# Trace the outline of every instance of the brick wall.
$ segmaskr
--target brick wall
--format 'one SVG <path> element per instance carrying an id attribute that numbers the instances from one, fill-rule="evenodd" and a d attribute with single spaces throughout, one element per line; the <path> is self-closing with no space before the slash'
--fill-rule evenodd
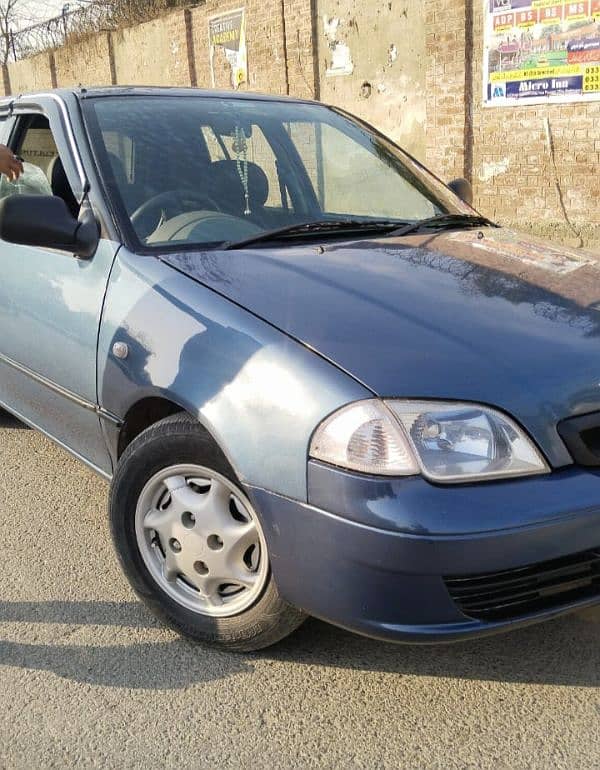
<path id="1" fill-rule="evenodd" d="M 102 84 L 111 83 L 111 68 L 109 55 L 110 39 L 108 34 L 92 35 L 63 48 L 57 49 L 54 53 L 54 62 L 56 82 L 63 86 L 77 86 L 81 84 L 91 84 L 98 83 Z"/>
<path id="2" fill-rule="evenodd" d="M 422 3 L 370 0 L 353 5 L 351 0 L 230 0 L 208 0 L 204 5 L 175 12 L 137 27 L 80 40 L 54 52 L 11 64 L 5 69 L 2 87 L 5 94 L 80 84 L 138 83 L 211 87 L 208 32 L 208 18 L 228 10 L 246 7 L 249 80 L 244 89 L 325 99 L 362 115 L 388 134 L 401 140 L 445 180 L 464 175 L 473 182 L 476 206 L 495 220 L 570 243 L 600 246 L 600 211 L 596 204 L 600 188 L 600 103 L 484 108 L 482 102 L 484 0 L 432 0 Z M 356 68 L 349 77 L 326 78 L 330 42 L 324 34 L 324 21 L 333 14 L 339 16 L 353 52 Z M 556 154 L 549 153 L 544 122 L 549 119 Z M 396 64 L 386 64 L 388 47 L 396 46 Z M 231 87 L 226 68 L 219 76 L 219 86 Z"/>
<path id="3" fill-rule="evenodd" d="M 600 103 L 554 104 L 491 108 L 483 106 L 483 41 L 484 9 L 482 0 L 434 0 L 426 4 L 428 69 L 427 76 L 427 163 L 445 180 L 462 174 L 473 182 L 476 207 L 499 222 L 575 245 L 600 246 L 600 212 L 596 204 L 600 190 L 598 167 L 600 159 Z M 554 158 L 549 150 L 544 122 L 549 119 L 554 145 Z"/>
<path id="4" fill-rule="evenodd" d="M 18 93 L 59 86 L 121 84 L 133 84 L 211 87 L 208 23 L 209 17 L 242 7 L 246 8 L 249 82 L 241 88 L 311 98 L 315 96 L 315 80 L 313 58 L 311 0 L 236 0 L 208 0 L 204 5 L 184 10 L 178 10 L 146 23 L 114 32 L 92 35 L 52 52 L 45 53 L 9 65 L 5 73 L 3 94 Z M 225 68 L 218 78 L 220 87 L 231 87 L 229 74 Z"/>
<path id="5" fill-rule="evenodd" d="M 286 86 L 283 35 L 283 17 L 281 11 L 281 3 L 274 0 L 249 0 L 244 4 L 237 0 L 208 0 L 207 4 L 191 10 L 194 47 L 196 55 L 198 86 L 210 88 L 212 84 L 208 43 L 208 25 L 210 17 L 246 6 L 246 28 L 249 83 L 242 86 L 243 90 L 261 90 L 284 95 L 287 90 Z M 231 87 L 229 68 L 216 62 L 216 87 Z"/>
<path id="6" fill-rule="evenodd" d="M 431 0 L 425 4 L 426 52 L 427 67 L 426 76 L 426 112 L 427 116 L 426 161 L 441 178 L 448 180 L 465 174 L 465 148 L 464 135 L 467 104 L 465 94 L 465 47 L 466 37 L 465 16 L 467 0 Z"/>
<path id="7" fill-rule="evenodd" d="M 483 80 L 483 2 L 472 0 L 474 8 L 473 19 L 473 103 L 472 140 L 473 156 L 472 173 L 477 205 L 481 210 L 500 221 L 572 244 L 600 246 L 600 212 L 596 204 L 600 193 L 600 177 L 598 173 L 600 157 L 600 102 L 491 108 L 482 106 Z M 554 142 L 554 162 L 548 147 L 544 122 L 548 118 Z"/>
<path id="8" fill-rule="evenodd" d="M 315 51 L 315 43 L 313 37 L 312 3 L 308 0 L 285 0 L 285 19 L 287 66 L 287 71 L 289 86 L 289 94 L 303 98 L 317 98 L 319 91 L 314 59 Z"/>

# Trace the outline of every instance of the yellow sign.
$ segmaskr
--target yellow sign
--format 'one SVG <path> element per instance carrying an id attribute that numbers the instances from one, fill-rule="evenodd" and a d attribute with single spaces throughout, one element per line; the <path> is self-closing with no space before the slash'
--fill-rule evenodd
<path id="1" fill-rule="evenodd" d="M 503 72 L 499 71 L 490 73 L 490 78 L 491 82 L 511 81 L 517 81 L 535 79 L 574 76 L 581 74 L 581 65 L 578 64 L 574 65 L 566 65 L 544 68 L 540 68 L 513 70 Z"/>
<path id="2" fill-rule="evenodd" d="M 213 87 L 225 87 L 229 85 L 236 89 L 248 81 L 248 72 L 246 34 L 246 18 L 245 9 L 234 10 L 209 19 L 210 64 Z"/>
<path id="3" fill-rule="evenodd" d="M 588 93 L 595 92 L 600 92 L 600 66 L 590 66 L 584 68 L 583 91 Z"/>
<path id="4" fill-rule="evenodd" d="M 600 101 L 600 0 L 481 0 L 484 7 L 484 104 L 492 106 L 513 106 L 519 104 L 563 103 Z"/>
<path id="5" fill-rule="evenodd" d="M 582 21 L 590 18 L 589 11 L 589 2 L 568 2 L 565 7 L 565 17 L 567 21 L 572 22 Z"/>
<path id="6" fill-rule="evenodd" d="M 521 29 L 528 29 L 535 26 L 538 21 L 538 15 L 537 11 L 533 10 L 528 10 L 526 11 L 521 11 L 517 12 L 517 27 Z"/>
<path id="7" fill-rule="evenodd" d="M 563 12 L 563 7 L 555 4 L 554 5 L 546 7 L 540 10 L 540 20 L 541 24 L 556 25 L 561 24 Z"/>

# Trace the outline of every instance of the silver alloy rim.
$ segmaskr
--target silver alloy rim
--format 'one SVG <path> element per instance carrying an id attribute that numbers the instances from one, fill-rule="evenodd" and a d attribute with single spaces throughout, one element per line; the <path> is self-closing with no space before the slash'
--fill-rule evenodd
<path id="1" fill-rule="evenodd" d="M 258 599 L 266 583 L 269 566 L 265 539 L 258 519 L 247 498 L 226 478 L 212 470 L 196 465 L 176 465 L 160 471 L 149 480 L 142 491 L 136 508 L 135 527 L 138 546 L 145 564 L 160 588 L 181 605 L 197 613 L 213 617 L 229 617 L 243 612 Z"/>

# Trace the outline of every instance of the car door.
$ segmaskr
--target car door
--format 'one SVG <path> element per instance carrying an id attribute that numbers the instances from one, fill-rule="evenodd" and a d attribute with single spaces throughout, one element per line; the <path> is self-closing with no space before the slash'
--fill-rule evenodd
<path id="1" fill-rule="evenodd" d="M 106 474 L 110 473 L 111 465 L 100 421 L 113 418 L 98 408 L 96 376 L 98 333 L 104 297 L 110 271 L 119 244 L 103 238 L 93 260 L 80 260 L 69 253 L 0 242 L 0 404 L 50 436 L 92 466 Z M 1 128 L 0 140 L 10 144 L 11 148 L 25 160 L 26 173 L 22 184 L 11 186 L 4 177 L 0 186 L 0 195 L 52 192 L 64 198 L 76 215 L 88 185 L 65 106 L 56 96 L 39 103 L 15 104 L 9 114 L 0 114 Z"/>

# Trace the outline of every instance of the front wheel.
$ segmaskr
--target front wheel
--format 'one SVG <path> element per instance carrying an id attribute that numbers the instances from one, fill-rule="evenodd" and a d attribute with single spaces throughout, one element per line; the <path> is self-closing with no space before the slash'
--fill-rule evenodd
<path id="1" fill-rule="evenodd" d="M 289 605 L 280 597 L 270 569 L 268 550 L 260 520 L 223 454 L 203 427 L 187 414 L 181 413 L 167 418 L 152 426 L 135 439 L 122 456 L 112 484 L 109 505 L 112 536 L 123 569 L 136 593 L 155 615 L 180 633 L 194 640 L 237 651 L 250 651 L 264 648 L 284 638 L 303 622 L 305 615 Z"/>

